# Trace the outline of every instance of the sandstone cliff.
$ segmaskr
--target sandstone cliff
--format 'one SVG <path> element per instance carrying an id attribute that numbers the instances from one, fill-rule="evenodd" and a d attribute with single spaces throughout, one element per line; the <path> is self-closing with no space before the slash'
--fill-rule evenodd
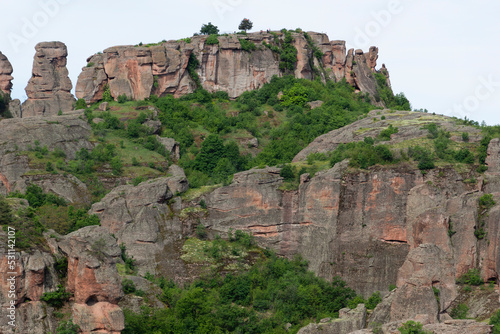
<path id="1" fill-rule="evenodd" d="M 100 100 L 105 88 L 109 87 L 111 95 L 116 99 L 123 94 L 138 101 L 154 94 L 160 96 L 171 94 L 178 96 L 193 92 L 196 88 L 198 83 L 209 92 L 226 91 L 232 99 L 246 91 L 258 88 L 268 81 L 275 75 L 280 76 L 284 74 L 279 65 L 280 61 L 279 55 L 264 45 L 279 47 L 284 43 L 284 35 L 280 31 L 272 33 L 254 33 L 246 35 L 230 35 L 218 37 L 219 44 L 208 45 L 206 36 L 195 36 L 186 41 L 169 41 L 150 46 L 122 46 L 112 47 L 92 56 L 87 59 L 88 65 L 82 69 L 76 87 L 76 96 L 90 103 Z M 293 45 L 297 50 L 297 60 L 293 74 L 298 78 L 313 79 L 316 75 L 338 81 L 344 78 L 359 91 L 368 93 L 373 97 L 376 93 L 376 83 L 372 73 L 375 69 L 379 50 L 373 46 L 366 54 L 361 50 L 346 50 L 345 41 L 329 41 L 327 34 L 308 32 L 309 42 L 303 33 L 292 32 Z M 242 49 L 239 38 L 255 45 L 255 49 L 251 50 Z M 189 62 L 195 67 L 198 79 L 191 78 L 188 67 Z M 324 56 L 316 58 L 313 51 L 317 47 Z"/>
<path id="2" fill-rule="evenodd" d="M 34 59 L 32 76 L 25 90 L 28 98 L 22 105 L 22 117 L 57 115 L 59 111 L 67 111 L 72 110 L 75 100 L 71 92 L 72 84 L 68 76 L 68 71 L 66 67 L 67 59 L 67 50 L 66 45 L 60 42 L 43 42 L 36 45 L 35 49 L 36 53 Z"/>
<path id="3" fill-rule="evenodd" d="M 7 95 L 11 96 L 10 95 L 12 87 L 12 82 L 11 82 L 13 78 L 11 74 L 12 74 L 13 70 L 12 66 L 7 57 L 0 52 L 0 91 Z"/>

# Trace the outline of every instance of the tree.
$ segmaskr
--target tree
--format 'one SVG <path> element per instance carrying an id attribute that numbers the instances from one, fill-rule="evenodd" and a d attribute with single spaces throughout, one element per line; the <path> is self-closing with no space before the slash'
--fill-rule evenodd
<path id="1" fill-rule="evenodd" d="M 238 28 L 239 29 L 245 31 L 249 30 L 253 27 L 253 23 L 248 19 L 244 18 L 241 22 Z"/>
<path id="2" fill-rule="evenodd" d="M 211 174 L 217 165 L 219 160 L 224 156 L 225 149 L 224 148 L 223 140 L 218 137 L 217 135 L 211 134 L 204 141 L 201 148 L 200 152 L 196 157 L 194 161 L 194 169 L 210 174 Z"/>
<path id="3" fill-rule="evenodd" d="M 218 27 L 209 22 L 208 24 L 203 24 L 200 30 L 200 33 L 204 35 L 215 35 L 219 33 L 219 31 Z"/>
<path id="4" fill-rule="evenodd" d="M 11 223 L 13 219 L 10 207 L 7 201 L 0 195 L 0 224 L 2 225 L 6 225 Z"/>

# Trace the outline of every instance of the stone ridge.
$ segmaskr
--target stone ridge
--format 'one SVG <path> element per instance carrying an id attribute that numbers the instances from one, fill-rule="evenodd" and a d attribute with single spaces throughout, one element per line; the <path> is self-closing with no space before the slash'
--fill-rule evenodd
<path id="1" fill-rule="evenodd" d="M 36 53 L 34 58 L 32 76 L 25 90 L 27 94 L 28 98 L 22 105 L 22 117 L 57 115 L 59 111 L 72 111 L 75 100 L 71 92 L 72 84 L 66 67 L 67 61 L 67 48 L 65 44 L 61 42 L 42 42 L 35 46 Z"/>
<path id="2" fill-rule="evenodd" d="M 76 85 L 76 97 L 85 99 L 86 103 L 93 103 L 101 99 L 107 84 L 113 98 L 123 95 L 139 100 L 147 98 L 152 94 L 163 96 L 171 94 L 177 97 L 194 91 L 197 85 L 188 73 L 187 66 L 191 55 L 195 55 L 200 64 L 196 70 L 201 86 L 210 92 L 221 91 L 227 92 L 230 98 L 234 98 L 246 91 L 257 89 L 267 82 L 275 75 L 280 76 L 284 74 L 279 68 L 279 56 L 265 46 L 264 43 L 274 45 L 276 33 L 279 43 L 283 42 L 284 36 L 280 31 L 271 33 L 252 33 L 245 35 L 218 36 L 219 44 L 207 45 L 207 36 L 192 36 L 190 43 L 174 40 L 151 46 L 114 46 L 88 58 L 88 66 L 83 68 Z M 316 76 L 314 68 L 323 68 L 319 72 L 323 80 L 328 79 L 338 81 L 344 78 L 359 91 L 368 93 L 373 97 L 376 93 L 376 82 L 372 74 L 375 70 L 378 53 L 378 48 L 372 46 L 367 54 L 360 50 L 346 50 L 345 41 L 330 41 L 325 33 L 308 32 L 311 41 L 323 54 L 320 64 L 303 33 L 292 32 L 293 44 L 297 50 L 297 61 L 294 73 L 296 78 L 312 79 Z M 250 52 L 242 49 L 239 39 L 245 39 L 255 44 L 257 48 Z"/>
<path id="3" fill-rule="evenodd" d="M 0 51 L 0 91 L 4 93 L 5 94 L 10 96 L 12 87 L 12 82 L 11 82 L 13 78 L 11 75 L 13 71 L 12 65 L 5 55 L 3 55 Z"/>

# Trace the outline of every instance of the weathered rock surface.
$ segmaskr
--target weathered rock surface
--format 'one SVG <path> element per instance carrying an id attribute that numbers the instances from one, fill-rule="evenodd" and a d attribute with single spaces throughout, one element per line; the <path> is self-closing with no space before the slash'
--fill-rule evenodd
<path id="1" fill-rule="evenodd" d="M 426 137 L 429 131 L 421 126 L 434 122 L 445 131 L 454 132 L 468 132 L 470 136 L 469 142 L 478 142 L 482 137 L 480 130 L 469 126 L 459 125 L 451 121 L 449 117 L 438 115 L 430 115 L 426 113 L 406 111 L 391 111 L 386 109 L 384 110 L 373 110 L 368 113 L 366 117 L 339 129 L 333 130 L 325 134 L 318 137 L 294 157 L 293 162 L 305 160 L 309 154 L 318 152 L 323 153 L 333 151 L 339 144 L 353 142 L 361 141 L 366 137 L 376 137 L 391 124 L 399 129 L 398 133 L 392 135 L 390 144 L 403 142 L 403 141 L 420 137 Z M 458 138 L 452 136 L 451 140 L 457 140 Z"/>
<path id="2" fill-rule="evenodd" d="M 65 111 L 72 110 L 75 99 L 71 93 L 72 85 L 66 66 L 67 60 L 67 48 L 65 44 L 60 42 L 42 42 L 35 46 L 36 53 L 34 59 L 32 76 L 25 90 L 28 98 L 22 105 L 22 117 L 57 115 L 59 111 Z"/>
<path id="3" fill-rule="evenodd" d="M 420 319 L 405 319 L 405 321 L 397 321 L 388 323 L 383 325 L 377 333 L 390 334 L 398 334 L 401 332 L 397 329 L 402 326 L 402 324 L 408 320 L 412 320 L 424 323 L 423 330 L 429 332 L 436 334 L 487 334 L 492 333 L 492 326 L 485 323 L 477 322 L 473 320 L 447 320 L 441 323 L 428 324 Z M 374 331 L 366 329 L 350 333 L 352 334 L 370 334 Z"/>
<path id="4" fill-rule="evenodd" d="M 366 321 L 366 308 L 364 304 L 358 304 L 357 308 L 352 310 L 348 308 L 341 309 L 339 312 L 339 318 L 332 321 L 316 323 L 312 323 L 302 328 L 298 332 L 298 334 L 347 334 L 364 328 Z"/>
<path id="5" fill-rule="evenodd" d="M 12 75 L 13 69 L 11 64 L 7 57 L 0 52 L 0 93 L 10 96 L 12 87 L 12 79 L 13 79 Z"/>
<path id="6" fill-rule="evenodd" d="M 91 150 L 93 146 L 89 141 L 91 130 L 89 124 L 77 116 L 79 115 L 71 115 L 54 116 L 41 118 L 35 117 L 26 118 L 6 119 L 0 121 L 0 195 L 17 190 L 23 191 L 30 182 L 36 183 L 46 190 L 62 196 L 71 202 L 88 202 L 89 198 L 85 185 L 73 177 L 65 177 L 48 175 L 38 176 L 28 176 L 24 174 L 34 167 L 30 167 L 27 155 L 19 155 L 15 152 L 27 151 L 36 147 L 35 142 L 41 147 L 46 146 L 51 151 L 57 148 L 63 151 L 68 159 L 74 159 L 76 152 L 82 148 Z"/>
<path id="7" fill-rule="evenodd" d="M 50 243 L 53 252 L 62 254 L 68 258 L 67 290 L 74 294 L 73 319 L 82 329 L 84 333 L 98 332 L 109 333 L 120 333 L 124 326 L 124 320 L 123 313 L 118 303 L 123 296 L 121 281 L 116 266 L 116 262 L 121 262 L 121 251 L 115 238 L 104 227 L 96 226 L 88 226 Z"/>
<path id="8" fill-rule="evenodd" d="M 89 104 L 100 100 L 106 86 L 109 86 L 110 92 L 115 99 L 124 94 L 139 101 L 153 94 L 160 96 L 171 94 L 178 96 L 193 92 L 197 84 L 188 73 L 187 65 L 194 55 L 200 64 L 196 69 L 201 86 L 210 92 L 219 91 L 226 91 L 232 99 L 246 91 L 259 88 L 275 75 L 279 76 L 283 74 L 279 67 L 279 56 L 262 44 L 275 44 L 274 35 L 267 33 L 253 33 L 246 36 L 240 35 L 219 36 L 219 45 L 206 45 L 207 36 L 193 36 L 190 43 L 183 41 L 170 41 L 151 46 L 118 46 L 109 48 L 88 58 L 88 66 L 82 69 L 76 87 L 76 97 L 85 99 Z M 314 56 L 311 47 L 303 34 L 292 32 L 293 44 L 297 50 L 297 61 L 294 72 L 297 78 L 313 79 L 314 75 L 311 63 L 318 67 L 323 67 L 332 80 L 338 81 L 345 77 L 358 90 L 374 94 L 376 90 L 376 83 L 372 73 L 375 69 L 378 49 L 374 47 L 367 53 L 356 53 L 356 61 L 353 65 L 354 56 L 348 61 L 346 54 L 345 41 L 329 41 L 327 34 L 309 32 L 312 41 L 324 54 L 320 64 Z M 246 39 L 256 44 L 257 48 L 250 52 L 242 49 L 239 39 Z M 276 32 L 278 40 L 283 40 L 285 36 L 280 32 Z M 354 55 L 353 50 L 349 50 L 350 55 Z"/>
<path id="9" fill-rule="evenodd" d="M 126 245 L 127 253 L 135 259 L 139 274 L 143 275 L 147 272 L 153 274 L 168 271 L 170 277 L 174 277 L 171 272 L 175 268 L 167 266 L 159 269 L 158 264 L 168 258 L 167 249 L 172 248 L 174 243 L 183 238 L 183 224 L 174 216 L 169 203 L 177 193 L 182 193 L 188 189 L 188 183 L 183 171 L 175 165 L 171 167 L 170 172 L 174 176 L 161 178 L 144 182 L 135 187 L 131 185 L 117 187 L 103 198 L 100 202 L 93 205 L 89 213 L 98 215 L 101 221 L 101 225 L 117 237 L 118 243 Z M 178 257 L 177 262 L 183 262 Z"/>
<path id="10" fill-rule="evenodd" d="M 161 137 L 157 135 L 156 134 L 156 138 L 160 144 L 162 144 L 165 148 L 167 152 L 169 152 L 171 157 L 176 160 L 180 159 L 180 144 L 172 138 Z M 157 122 L 155 121 L 150 121 L 145 123 L 146 126 L 148 126 L 148 123 L 151 129 L 154 126 L 150 123 L 153 122 Z M 161 128 L 161 124 L 156 124 L 156 126 L 160 126 Z"/>

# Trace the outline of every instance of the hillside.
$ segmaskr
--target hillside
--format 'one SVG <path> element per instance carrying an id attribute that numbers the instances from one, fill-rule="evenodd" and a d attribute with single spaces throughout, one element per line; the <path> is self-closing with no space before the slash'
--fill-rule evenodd
<path id="1" fill-rule="evenodd" d="M 18 260 L 16 283 L 17 332 L 28 333 L 346 333 L 362 330 L 367 333 L 392 333 L 409 320 L 419 321 L 425 330 L 440 333 L 491 333 L 491 326 L 465 318 L 496 321 L 500 307 L 498 290 L 500 222 L 500 128 L 440 115 L 412 111 L 404 94 L 393 95 L 387 72 L 375 70 L 376 48 L 367 53 L 349 51 L 343 63 L 336 60 L 343 44 L 316 33 L 286 30 L 272 33 L 219 36 L 196 36 L 188 40 L 111 48 L 93 56 L 79 78 L 74 108 L 64 108 L 64 97 L 68 91 L 65 46 L 54 42 L 38 46 L 35 65 L 42 74 L 28 83 L 34 93 L 49 81 L 54 89 L 30 97 L 21 107 L 11 104 L 8 85 L 4 85 L 2 117 L 0 123 L 0 233 L 5 240 L 14 227 Z M 223 74 L 224 61 L 238 58 L 244 71 L 261 66 L 266 78 L 257 83 L 244 74 Z M 0 304 L 10 305 L 9 285 L 1 285 Z M 293 45 L 298 58 L 288 65 L 283 50 Z M 2 256 L 0 271 L 9 272 L 7 257 Z M 11 333 L 6 317 L 1 319 L 1 331 Z M 244 81 L 225 85 L 231 75 Z M 213 71 L 223 76 L 210 81 Z"/>

